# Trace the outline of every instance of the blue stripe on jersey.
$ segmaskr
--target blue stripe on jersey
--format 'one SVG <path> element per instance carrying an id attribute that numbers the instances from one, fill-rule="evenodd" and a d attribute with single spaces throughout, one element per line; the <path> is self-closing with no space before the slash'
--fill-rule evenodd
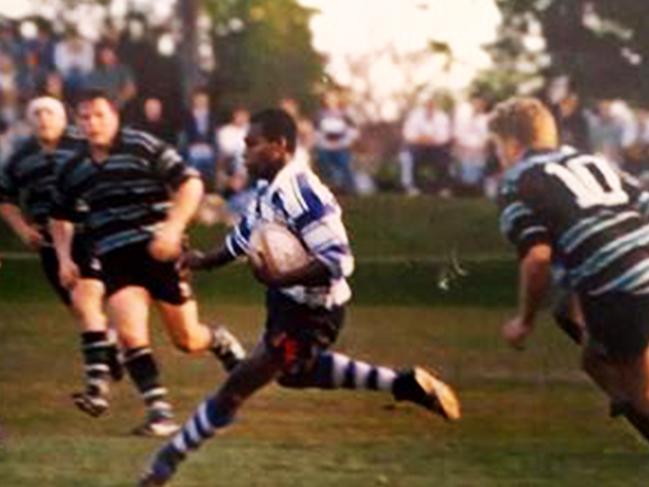
<path id="1" fill-rule="evenodd" d="M 582 232 L 586 229 L 590 228 L 594 224 L 600 220 L 601 220 L 601 216 L 593 216 L 581 220 L 568 229 L 563 233 L 559 239 L 558 243 L 560 248 L 565 248 L 567 244 L 571 241 Z"/>
<path id="2" fill-rule="evenodd" d="M 525 240 L 527 238 L 532 235 L 537 234 L 547 234 L 548 232 L 547 228 L 544 226 L 540 225 L 536 225 L 527 228 L 520 234 L 519 239 L 521 241 Z"/>
<path id="3" fill-rule="evenodd" d="M 272 205 L 278 209 L 287 220 L 291 219 L 289 213 L 279 192 L 274 192 L 271 197 L 271 201 Z"/>
<path id="4" fill-rule="evenodd" d="M 342 277 L 345 273 L 345 269 L 342 269 L 340 262 L 344 262 L 347 257 L 350 253 L 350 249 L 349 246 L 341 245 L 331 245 L 317 252 L 317 257 L 330 269 L 334 272 L 334 277 Z M 336 270 L 340 268 L 337 272 Z"/>
<path id="5" fill-rule="evenodd" d="M 145 241 L 150 239 L 158 225 L 150 225 L 147 226 L 120 232 L 107 237 L 101 240 L 101 246 L 100 250 L 102 255 L 106 253 L 121 247 L 132 244 Z"/>
<path id="6" fill-rule="evenodd" d="M 594 220 L 589 219 L 588 225 L 583 225 L 579 224 L 574 226 L 566 233 L 570 233 L 570 238 L 561 237 L 559 241 L 559 244 L 564 252 L 569 253 L 575 250 L 578 246 L 589 238 L 611 227 L 630 219 L 638 218 L 637 212 L 629 211 L 614 215 L 610 215 L 613 217 L 601 222 L 601 217 L 595 217 Z M 585 220 L 580 223 L 584 223 Z M 575 230 L 579 226 L 580 228 Z"/>
<path id="7" fill-rule="evenodd" d="M 116 211 L 120 213 L 119 221 L 122 222 L 137 220 L 151 213 L 151 210 L 160 212 L 164 215 L 171 206 L 171 202 L 168 201 L 164 202 L 156 203 L 147 207 L 143 207 L 139 204 L 118 207 L 117 209 L 113 208 L 108 208 L 102 211 L 93 213 L 89 218 L 89 221 L 92 227 L 96 230 L 100 227 L 108 223 L 115 221 L 115 213 Z"/>
<path id="8" fill-rule="evenodd" d="M 321 219 L 332 210 L 323 204 L 320 198 L 315 193 L 308 183 L 308 180 L 305 174 L 299 174 L 296 179 L 297 179 L 299 201 L 301 201 L 304 205 L 306 211 L 297 217 L 294 222 L 297 230 L 300 231 L 310 224 Z"/>
<path id="9" fill-rule="evenodd" d="M 226 247 L 232 256 L 237 257 L 247 253 L 249 246 L 249 242 L 252 230 L 249 216 L 245 216 L 240 222 L 226 237 L 225 242 Z"/>
<path id="10" fill-rule="evenodd" d="M 533 214 L 531 210 L 527 206 L 517 200 L 505 208 L 501 215 L 500 224 L 501 232 L 506 235 L 510 233 L 517 219 L 524 216 L 529 216 Z"/>
<path id="11" fill-rule="evenodd" d="M 639 229 L 618 238 L 597 250 L 578 267 L 572 270 L 568 271 L 569 279 L 573 285 L 577 286 L 586 278 L 602 270 L 616 259 L 633 249 L 649 244 L 649 225 L 644 225 Z"/>
<path id="12" fill-rule="evenodd" d="M 599 287 L 589 292 L 592 295 L 599 295 L 613 291 L 622 291 L 631 292 L 648 283 L 649 281 L 649 260 L 642 260 L 619 276 L 611 280 Z"/>

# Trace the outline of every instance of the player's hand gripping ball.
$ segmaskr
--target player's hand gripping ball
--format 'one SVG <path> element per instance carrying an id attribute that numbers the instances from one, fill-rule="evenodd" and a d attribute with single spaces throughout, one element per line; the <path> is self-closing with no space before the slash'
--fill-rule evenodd
<path id="1" fill-rule="evenodd" d="M 254 227 L 249 242 L 249 262 L 256 274 L 261 271 L 262 277 L 265 273 L 270 280 L 277 279 L 286 274 L 303 267 L 310 261 L 310 256 L 301 241 L 289 230 L 280 224 L 269 222 L 262 222 Z"/>

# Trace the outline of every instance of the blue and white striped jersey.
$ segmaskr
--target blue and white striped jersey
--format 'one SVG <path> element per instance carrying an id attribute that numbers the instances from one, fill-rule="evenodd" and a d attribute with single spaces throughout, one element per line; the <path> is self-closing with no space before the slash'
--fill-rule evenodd
<path id="1" fill-rule="evenodd" d="M 292 160 L 278 173 L 272 182 L 258 181 L 255 197 L 241 221 L 226 238 L 225 245 L 234 258 L 247 254 L 252 230 L 260 222 L 272 222 L 283 225 L 299 238 L 310 253 L 328 267 L 332 276 L 329 286 L 317 287 L 293 286 L 279 290 L 297 302 L 312 306 L 329 308 L 342 305 L 351 298 L 351 290 L 346 279 L 353 272 L 354 262 L 347 235 L 342 219 L 342 211 L 333 194 L 306 165 Z"/>
<path id="2" fill-rule="evenodd" d="M 620 172 L 602 158 L 578 152 L 570 147 L 564 147 L 559 150 L 530 154 L 505 173 L 500 192 L 501 215 L 500 220 L 501 230 L 518 249 L 521 257 L 536 243 L 548 243 L 553 249 L 554 264 L 565 270 L 564 283 L 572 289 L 595 296 L 613 292 L 636 294 L 649 294 L 649 225 L 645 218 L 649 205 L 649 194 L 642 190 L 639 183 L 630 175 Z"/>

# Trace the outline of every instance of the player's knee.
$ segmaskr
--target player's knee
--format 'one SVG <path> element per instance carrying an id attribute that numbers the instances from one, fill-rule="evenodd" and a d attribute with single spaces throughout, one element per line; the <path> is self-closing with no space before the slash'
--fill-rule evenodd
<path id="1" fill-rule="evenodd" d="M 104 314 L 100 307 L 92 305 L 92 306 L 87 303 L 76 303 L 74 301 L 71 308 L 74 315 L 79 321 L 82 327 L 86 328 L 86 325 L 96 327 L 98 323 L 105 323 L 106 319 Z"/>

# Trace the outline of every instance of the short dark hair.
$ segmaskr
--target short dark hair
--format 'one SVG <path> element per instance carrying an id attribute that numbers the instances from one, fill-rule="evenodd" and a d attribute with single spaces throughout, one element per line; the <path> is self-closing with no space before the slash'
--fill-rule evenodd
<path id="1" fill-rule="evenodd" d="M 78 109 L 81 104 L 92 101 L 98 99 L 104 99 L 107 101 L 117 110 L 117 103 L 113 96 L 105 90 L 98 88 L 91 88 L 93 87 L 82 90 L 76 98 L 75 103 L 75 107 Z"/>
<path id="2" fill-rule="evenodd" d="M 294 153 L 296 148 L 297 130 L 296 124 L 292 117 L 284 110 L 276 108 L 269 108 L 255 113 L 251 119 L 251 124 L 258 124 L 261 130 L 261 134 L 270 141 L 276 141 L 285 140 L 287 148 L 290 153 Z"/>
<path id="3" fill-rule="evenodd" d="M 193 98 L 194 96 L 203 95 L 210 96 L 210 92 L 208 88 L 206 86 L 201 85 L 194 87 L 191 91 L 191 97 Z"/>

